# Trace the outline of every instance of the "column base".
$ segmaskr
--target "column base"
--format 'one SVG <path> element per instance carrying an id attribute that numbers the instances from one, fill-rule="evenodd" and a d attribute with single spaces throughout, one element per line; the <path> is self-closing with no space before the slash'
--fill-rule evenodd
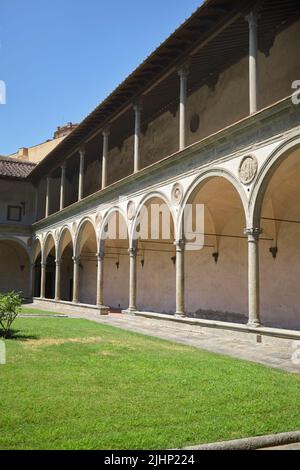
<path id="1" fill-rule="evenodd" d="M 186 316 L 185 313 L 181 312 L 176 312 L 174 316 L 178 318 L 184 318 Z"/>
<path id="2" fill-rule="evenodd" d="M 105 316 L 109 315 L 110 311 L 109 307 L 102 305 L 97 305 L 98 310 L 99 308 L 99 313 L 101 316 Z"/>
<path id="3" fill-rule="evenodd" d="M 259 322 L 251 321 L 250 320 L 247 324 L 248 327 L 255 328 L 259 328 L 263 325 Z"/>
<path id="4" fill-rule="evenodd" d="M 122 310 L 121 312 L 122 314 L 129 315 L 135 315 L 137 313 L 137 309 L 129 308 L 125 310 Z"/>

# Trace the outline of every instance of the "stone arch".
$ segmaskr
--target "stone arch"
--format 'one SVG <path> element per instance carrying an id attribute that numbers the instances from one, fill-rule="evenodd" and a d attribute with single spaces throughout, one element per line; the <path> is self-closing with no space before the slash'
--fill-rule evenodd
<path id="1" fill-rule="evenodd" d="M 60 230 L 57 245 L 57 259 L 60 259 L 67 244 L 71 242 L 72 244 L 72 249 L 74 253 L 74 242 L 72 234 L 72 232 L 69 226 L 65 226 Z"/>
<path id="2" fill-rule="evenodd" d="M 31 295 L 30 275 L 31 271 L 31 259 L 30 252 L 27 245 L 21 240 L 16 237 L 10 236 L 0 237 L 0 291 L 1 293 L 13 291 L 22 292 L 24 297 L 30 297 Z"/>
<path id="3" fill-rule="evenodd" d="M 55 295 L 55 285 L 56 271 L 55 264 L 57 253 L 57 248 L 54 234 L 52 232 L 48 232 L 45 237 L 42 254 L 42 263 L 45 264 L 45 298 L 54 299 Z"/>
<path id="4" fill-rule="evenodd" d="M 55 257 L 56 259 L 56 243 L 54 234 L 52 232 L 48 232 L 45 237 L 45 238 L 42 249 L 42 258 L 45 262 L 49 254 L 53 249 Z"/>
<path id="5" fill-rule="evenodd" d="M 102 221 L 99 233 L 99 249 L 100 253 L 105 253 L 104 262 L 104 273 L 103 292 L 104 304 L 108 306 L 113 310 L 117 311 L 124 310 L 128 307 L 129 297 L 129 233 L 127 217 L 122 209 L 118 206 L 114 206 L 106 212 Z"/>
<path id="6" fill-rule="evenodd" d="M 176 307 L 176 252 L 175 243 L 176 225 L 177 221 L 174 207 L 166 195 L 160 191 L 153 191 L 144 196 L 138 205 L 131 229 L 131 244 L 138 248 L 137 259 L 137 288 L 136 301 L 138 310 L 174 314 Z M 152 204 L 156 206 L 152 212 Z M 144 213 L 141 212 L 144 207 L 146 209 Z"/>
<path id="7" fill-rule="evenodd" d="M 261 167 L 250 197 L 249 206 L 250 216 L 253 226 L 261 228 L 263 233 L 262 237 L 267 241 L 260 245 L 259 251 L 261 320 L 264 325 L 268 326 L 300 330 L 300 295 L 298 287 L 298 281 L 300 274 L 300 209 L 299 205 L 300 193 L 300 140 L 299 136 L 287 140 L 279 145 L 268 157 Z"/>
<path id="8" fill-rule="evenodd" d="M 253 226 L 259 225 L 260 219 L 260 215 L 265 193 L 272 177 L 283 161 L 294 151 L 300 148 L 300 137 L 298 136 L 287 140 L 277 147 L 269 156 L 260 169 L 251 192 L 249 203 L 249 219 Z"/>
<path id="9" fill-rule="evenodd" d="M 178 239 L 181 239 L 183 235 L 182 231 L 183 229 L 182 223 L 183 219 L 183 213 L 186 206 L 192 200 L 203 184 L 207 183 L 210 179 L 215 178 L 222 178 L 229 182 L 235 189 L 239 196 L 244 210 L 246 224 L 249 219 L 248 204 L 248 199 L 243 187 L 234 175 L 228 171 L 222 168 L 216 168 L 214 169 L 206 170 L 196 177 L 192 182 L 185 193 L 183 200 L 180 206 L 180 209 L 178 217 L 178 222 L 177 235 Z"/>
<path id="10" fill-rule="evenodd" d="M 236 178 L 229 171 L 219 168 L 215 168 L 204 172 L 197 176 L 188 188 L 180 208 L 177 238 L 187 240 L 185 254 L 185 284 L 186 314 L 193 316 L 215 320 L 241 322 L 246 323 L 248 318 L 247 247 L 247 239 L 244 233 L 248 218 L 248 202 L 246 192 Z M 201 204 L 204 209 L 200 212 L 201 218 L 197 224 L 193 221 L 193 230 L 183 227 L 184 211 L 186 207 L 191 207 L 194 213 L 196 204 Z M 192 235 L 186 233 L 187 229 L 196 235 L 192 242 Z"/>
<path id="11" fill-rule="evenodd" d="M 80 303 L 95 305 L 97 296 L 97 261 L 98 245 L 97 236 L 93 220 L 89 217 L 85 217 L 80 222 L 76 234 L 74 244 L 74 255 L 75 259 L 78 264 L 78 284 L 77 289 L 78 295 L 78 299 Z"/>

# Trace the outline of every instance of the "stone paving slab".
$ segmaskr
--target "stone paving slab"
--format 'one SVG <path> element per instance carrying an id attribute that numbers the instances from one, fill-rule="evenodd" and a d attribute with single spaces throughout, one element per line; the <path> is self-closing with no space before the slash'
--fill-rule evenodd
<path id="1" fill-rule="evenodd" d="M 288 340 L 274 341 L 276 342 L 268 341 L 258 344 L 254 339 L 256 335 L 249 335 L 245 334 L 233 335 L 227 333 L 223 330 L 204 327 L 200 327 L 171 322 L 166 320 L 156 319 L 139 316 L 113 313 L 108 316 L 101 316 L 92 311 L 84 314 L 79 313 L 73 314 L 68 310 L 68 316 L 72 318 L 83 318 L 100 323 L 109 325 L 126 330 L 173 341 L 209 351 L 237 358 L 256 362 L 271 367 L 280 369 L 294 373 L 300 373 L 300 365 L 297 365 L 292 362 L 292 355 L 294 351 L 292 348 L 292 342 Z M 34 304 L 26 306 L 33 308 L 43 308 L 36 301 Z"/>

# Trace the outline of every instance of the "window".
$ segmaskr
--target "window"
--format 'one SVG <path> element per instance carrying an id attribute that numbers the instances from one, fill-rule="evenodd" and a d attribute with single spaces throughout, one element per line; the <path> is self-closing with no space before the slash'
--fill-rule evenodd
<path id="1" fill-rule="evenodd" d="M 20 222 L 22 218 L 22 208 L 19 206 L 13 206 L 9 205 L 7 209 L 7 220 L 15 222 Z"/>

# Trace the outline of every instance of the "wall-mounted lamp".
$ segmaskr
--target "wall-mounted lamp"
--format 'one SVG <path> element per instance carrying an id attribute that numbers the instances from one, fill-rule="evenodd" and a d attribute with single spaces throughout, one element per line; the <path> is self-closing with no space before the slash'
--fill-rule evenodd
<path id="1" fill-rule="evenodd" d="M 24 265 L 20 265 L 20 269 L 22 273 L 23 272 L 25 268 L 25 266 Z"/>
<path id="2" fill-rule="evenodd" d="M 82 270 L 83 270 L 83 266 L 80 262 L 79 264 L 79 268 Z"/>
<path id="3" fill-rule="evenodd" d="M 176 256 L 172 256 L 174 257 L 171 257 L 171 262 L 172 260 L 174 267 L 176 263 Z"/>
<path id="4" fill-rule="evenodd" d="M 272 255 L 273 259 L 276 259 L 278 251 L 278 247 L 276 245 L 275 247 L 271 247 L 269 250 L 269 251 Z"/>
<path id="5" fill-rule="evenodd" d="M 120 262 L 118 261 L 115 263 L 116 265 L 117 270 L 119 270 L 120 264 Z"/>
<path id="6" fill-rule="evenodd" d="M 143 269 L 144 267 L 145 261 L 143 257 L 141 260 L 141 265 Z"/>
<path id="7" fill-rule="evenodd" d="M 213 257 L 216 264 L 218 263 L 219 256 L 219 252 L 215 252 L 212 254 L 212 258 Z"/>

